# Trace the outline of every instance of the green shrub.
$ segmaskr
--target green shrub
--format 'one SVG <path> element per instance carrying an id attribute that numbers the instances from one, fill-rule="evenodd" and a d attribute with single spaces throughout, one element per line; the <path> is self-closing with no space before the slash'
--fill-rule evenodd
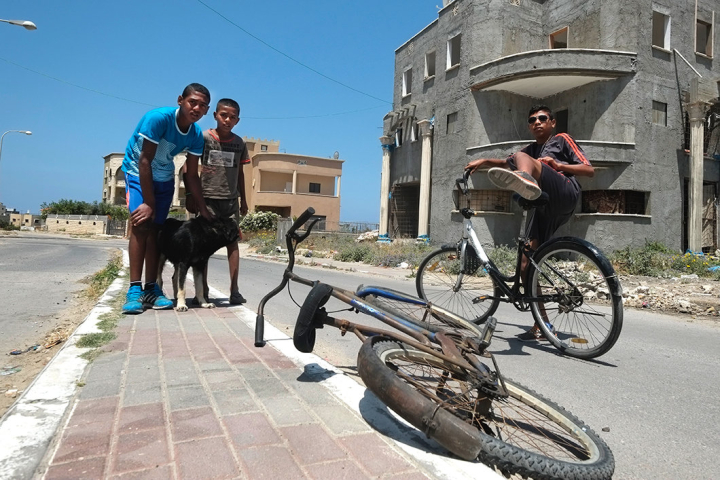
<path id="1" fill-rule="evenodd" d="M 277 214 L 272 212 L 249 212 L 242 220 L 239 226 L 242 231 L 253 232 L 264 230 L 276 230 L 278 219 L 281 217 Z"/>
<path id="2" fill-rule="evenodd" d="M 21 228 L 18 226 L 14 225 L 7 221 L 2 219 L 0 219 L 0 229 L 3 230 L 10 231 L 14 230 L 18 230 Z"/>

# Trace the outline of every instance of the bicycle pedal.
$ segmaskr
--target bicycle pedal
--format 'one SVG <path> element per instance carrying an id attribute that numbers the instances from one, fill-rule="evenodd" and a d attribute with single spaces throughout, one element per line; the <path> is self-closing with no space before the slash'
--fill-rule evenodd
<path id="1" fill-rule="evenodd" d="M 486 295 L 482 295 L 473 299 L 472 302 L 473 304 L 477 304 L 482 302 L 486 300 L 491 298 L 490 296 Z"/>

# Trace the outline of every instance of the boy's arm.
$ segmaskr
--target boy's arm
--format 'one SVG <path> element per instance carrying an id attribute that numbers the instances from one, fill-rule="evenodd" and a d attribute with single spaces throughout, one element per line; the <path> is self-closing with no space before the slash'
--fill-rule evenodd
<path id="1" fill-rule="evenodd" d="M 464 168 L 466 170 L 470 170 L 473 174 L 477 169 L 485 167 L 507 167 L 507 159 L 491 159 L 481 158 L 469 162 Z"/>
<path id="2" fill-rule="evenodd" d="M 246 199 L 245 183 L 244 176 L 244 164 L 240 164 L 238 170 L 238 187 L 240 202 L 240 214 L 244 216 L 248 211 L 248 207 Z"/>
<path id="3" fill-rule="evenodd" d="M 152 164 L 158 145 L 149 141 L 144 141 L 138 164 L 139 176 L 139 180 L 143 198 L 143 202 L 135 211 L 131 212 L 130 218 L 133 226 L 139 225 L 149 220 L 153 221 L 155 212 L 155 200 L 153 182 Z"/>
<path id="4" fill-rule="evenodd" d="M 188 152 L 187 156 L 186 165 L 187 170 L 185 176 L 186 187 L 194 198 L 199 213 L 207 219 L 211 219 L 212 217 L 206 206 L 202 193 L 202 189 L 198 173 L 198 165 L 199 157 Z"/>

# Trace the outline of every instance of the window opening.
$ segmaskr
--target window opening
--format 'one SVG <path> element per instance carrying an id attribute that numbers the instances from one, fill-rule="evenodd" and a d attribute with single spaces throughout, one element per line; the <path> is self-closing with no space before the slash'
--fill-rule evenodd
<path id="1" fill-rule="evenodd" d="M 652 123 L 664 126 L 667 126 L 667 104 L 662 102 L 652 101 Z"/>
<path id="2" fill-rule="evenodd" d="M 447 120 L 446 133 L 448 134 L 452 134 L 457 133 L 457 120 L 458 114 L 459 113 L 455 112 L 448 115 L 447 116 Z"/>
<path id="3" fill-rule="evenodd" d="M 425 70 L 424 75 L 426 79 L 430 78 L 435 76 L 435 51 L 429 52 L 425 55 Z"/>
<path id="4" fill-rule="evenodd" d="M 320 183 L 316 183 L 310 182 L 309 185 L 309 192 L 318 194 L 321 193 L 321 185 Z"/>
<path id="5" fill-rule="evenodd" d="M 555 111 L 554 115 L 556 122 L 555 133 L 568 133 L 568 109 L 563 110 Z"/>
<path id="6" fill-rule="evenodd" d="M 417 123 L 413 123 L 410 134 L 411 134 L 411 141 L 414 142 L 418 140 L 418 130 L 419 128 Z"/>
<path id="7" fill-rule="evenodd" d="M 455 66 L 460 64 L 461 35 L 459 34 L 447 41 L 447 59 L 446 68 L 449 69 Z"/>
<path id="8" fill-rule="evenodd" d="M 696 32 L 696 46 L 695 48 L 696 52 L 712 58 L 712 24 L 697 19 Z"/>
<path id="9" fill-rule="evenodd" d="M 668 50 L 670 49 L 670 17 L 659 12 L 653 11 L 652 34 L 652 45 L 658 47 Z"/>
<path id="10" fill-rule="evenodd" d="M 261 151 L 268 151 L 268 146 L 266 145 L 261 145 Z"/>
<path id="11" fill-rule="evenodd" d="M 402 92 L 403 97 L 407 96 L 411 94 L 412 82 L 412 69 L 408 69 L 403 73 Z"/>
<path id="12" fill-rule="evenodd" d="M 582 193 L 582 213 L 630 214 L 643 215 L 647 214 L 647 208 L 648 192 L 625 190 L 584 190 Z"/>
<path id="13" fill-rule="evenodd" d="M 568 48 L 568 32 L 570 28 L 566 27 L 562 29 L 550 34 L 549 38 L 550 44 L 550 49 L 559 49 Z"/>
<path id="14" fill-rule="evenodd" d="M 403 136 L 403 132 L 402 128 L 398 128 L 395 134 L 395 141 L 396 147 L 400 147 L 402 144 Z"/>

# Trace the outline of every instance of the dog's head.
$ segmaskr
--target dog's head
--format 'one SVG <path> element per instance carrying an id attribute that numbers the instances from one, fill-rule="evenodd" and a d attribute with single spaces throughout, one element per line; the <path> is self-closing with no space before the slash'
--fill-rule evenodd
<path id="1" fill-rule="evenodd" d="M 224 241 L 224 245 L 238 241 L 239 235 L 239 228 L 237 223 L 231 218 L 222 218 L 216 217 L 210 222 L 210 226 L 216 235 Z"/>

